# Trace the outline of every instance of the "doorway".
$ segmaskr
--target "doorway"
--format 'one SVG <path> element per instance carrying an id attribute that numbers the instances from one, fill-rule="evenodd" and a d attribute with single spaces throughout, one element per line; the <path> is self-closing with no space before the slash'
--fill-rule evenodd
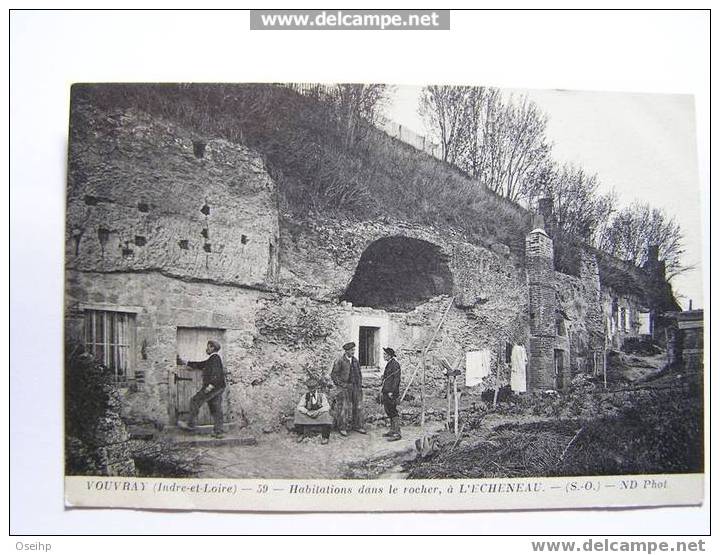
<path id="1" fill-rule="evenodd" d="M 202 388 L 202 371 L 191 369 L 186 366 L 177 365 L 171 372 L 170 381 L 170 402 L 171 408 L 170 415 L 174 425 L 178 419 L 184 420 L 188 418 L 190 406 L 190 398 Z M 224 330 L 215 328 L 204 328 L 178 327 L 176 340 L 177 356 L 186 361 L 199 361 L 206 360 L 208 356 L 205 349 L 209 340 L 214 340 L 219 342 L 221 346 L 220 356 L 224 360 L 225 351 Z M 213 420 L 206 403 L 199 411 L 196 423 L 200 425 L 212 424 Z M 225 390 L 223 402 L 225 406 L 224 413 L 227 419 L 227 397 L 228 389 Z"/>
<path id="2" fill-rule="evenodd" d="M 360 366 L 364 368 L 377 368 L 380 364 L 380 358 L 379 354 L 380 348 L 380 328 L 369 326 L 359 326 L 359 346 L 358 353 Z"/>

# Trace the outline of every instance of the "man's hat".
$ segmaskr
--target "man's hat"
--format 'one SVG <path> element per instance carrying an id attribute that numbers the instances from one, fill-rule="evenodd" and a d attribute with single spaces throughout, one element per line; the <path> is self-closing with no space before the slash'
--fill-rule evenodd
<path id="1" fill-rule="evenodd" d="M 396 357 L 396 353 L 393 349 L 389 347 L 385 347 L 384 349 L 383 347 L 383 351 L 391 357 Z"/>
<path id="2" fill-rule="evenodd" d="M 343 350 L 348 351 L 346 350 L 354 349 L 356 346 L 357 345 L 353 342 L 348 342 L 342 346 Z"/>

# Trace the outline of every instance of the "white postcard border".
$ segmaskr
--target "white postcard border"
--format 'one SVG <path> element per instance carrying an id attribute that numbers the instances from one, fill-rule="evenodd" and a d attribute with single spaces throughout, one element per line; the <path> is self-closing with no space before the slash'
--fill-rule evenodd
<path id="1" fill-rule="evenodd" d="M 65 507 L 97 507 L 188 510 L 296 512 L 364 511 L 383 512 L 420 511 L 479 511 L 590 508 L 620 508 L 680 505 L 701 505 L 704 495 L 704 474 L 698 474 L 574 477 L 472 479 L 391 480 L 349 480 L 285 479 L 281 480 L 195 479 L 71 476 L 65 478 Z"/>

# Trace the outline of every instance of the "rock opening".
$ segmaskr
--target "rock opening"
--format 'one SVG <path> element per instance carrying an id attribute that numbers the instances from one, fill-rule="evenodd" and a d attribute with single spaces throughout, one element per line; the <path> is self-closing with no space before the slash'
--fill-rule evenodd
<path id="1" fill-rule="evenodd" d="M 419 304 L 434 296 L 452 293 L 453 279 L 445 257 L 437 245 L 423 240 L 398 236 L 380 239 L 372 243 L 362 254 L 354 275 L 342 299 L 355 305 L 402 312 L 412 310 Z"/>

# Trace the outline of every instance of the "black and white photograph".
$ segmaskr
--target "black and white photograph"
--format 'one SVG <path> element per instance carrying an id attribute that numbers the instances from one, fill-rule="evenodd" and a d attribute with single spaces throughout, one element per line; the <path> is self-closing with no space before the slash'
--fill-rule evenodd
<path id="1" fill-rule="evenodd" d="M 706 551 L 711 501 L 711 379 L 710 11 L 706 9 L 589 9 L 570 3 L 549 9 L 520 4 L 501 9 L 415 9 L 286 8 L 254 9 L 222 1 L 198 7 L 183 1 L 101 9 L 103 2 L 71 9 L 9 9 L 9 174 L 8 473 L 10 545 L 17 551 L 68 551 L 79 536 L 87 552 L 125 553 L 139 545 L 182 553 L 212 549 L 208 536 L 481 535 L 459 549 L 518 551 Z M 303 549 L 300 543 L 216 539 L 219 549 Z M 376 547 L 424 552 L 456 549 L 444 541 L 391 542 L 382 537 Z M 366 550 L 364 545 L 343 539 L 313 544 L 315 549 Z"/>
<path id="2" fill-rule="evenodd" d="M 686 96 L 503 90 L 486 86 L 353 84 L 190 84 L 75 84 L 71 96 L 65 249 L 65 462 L 67 475 L 221 479 L 390 480 L 631 476 L 703 474 L 703 318 L 692 97 Z M 652 478 L 644 487 L 666 489 L 666 480 Z M 638 176 L 647 181 L 644 189 L 629 180 Z M 682 186 L 683 205 L 671 203 Z"/>

